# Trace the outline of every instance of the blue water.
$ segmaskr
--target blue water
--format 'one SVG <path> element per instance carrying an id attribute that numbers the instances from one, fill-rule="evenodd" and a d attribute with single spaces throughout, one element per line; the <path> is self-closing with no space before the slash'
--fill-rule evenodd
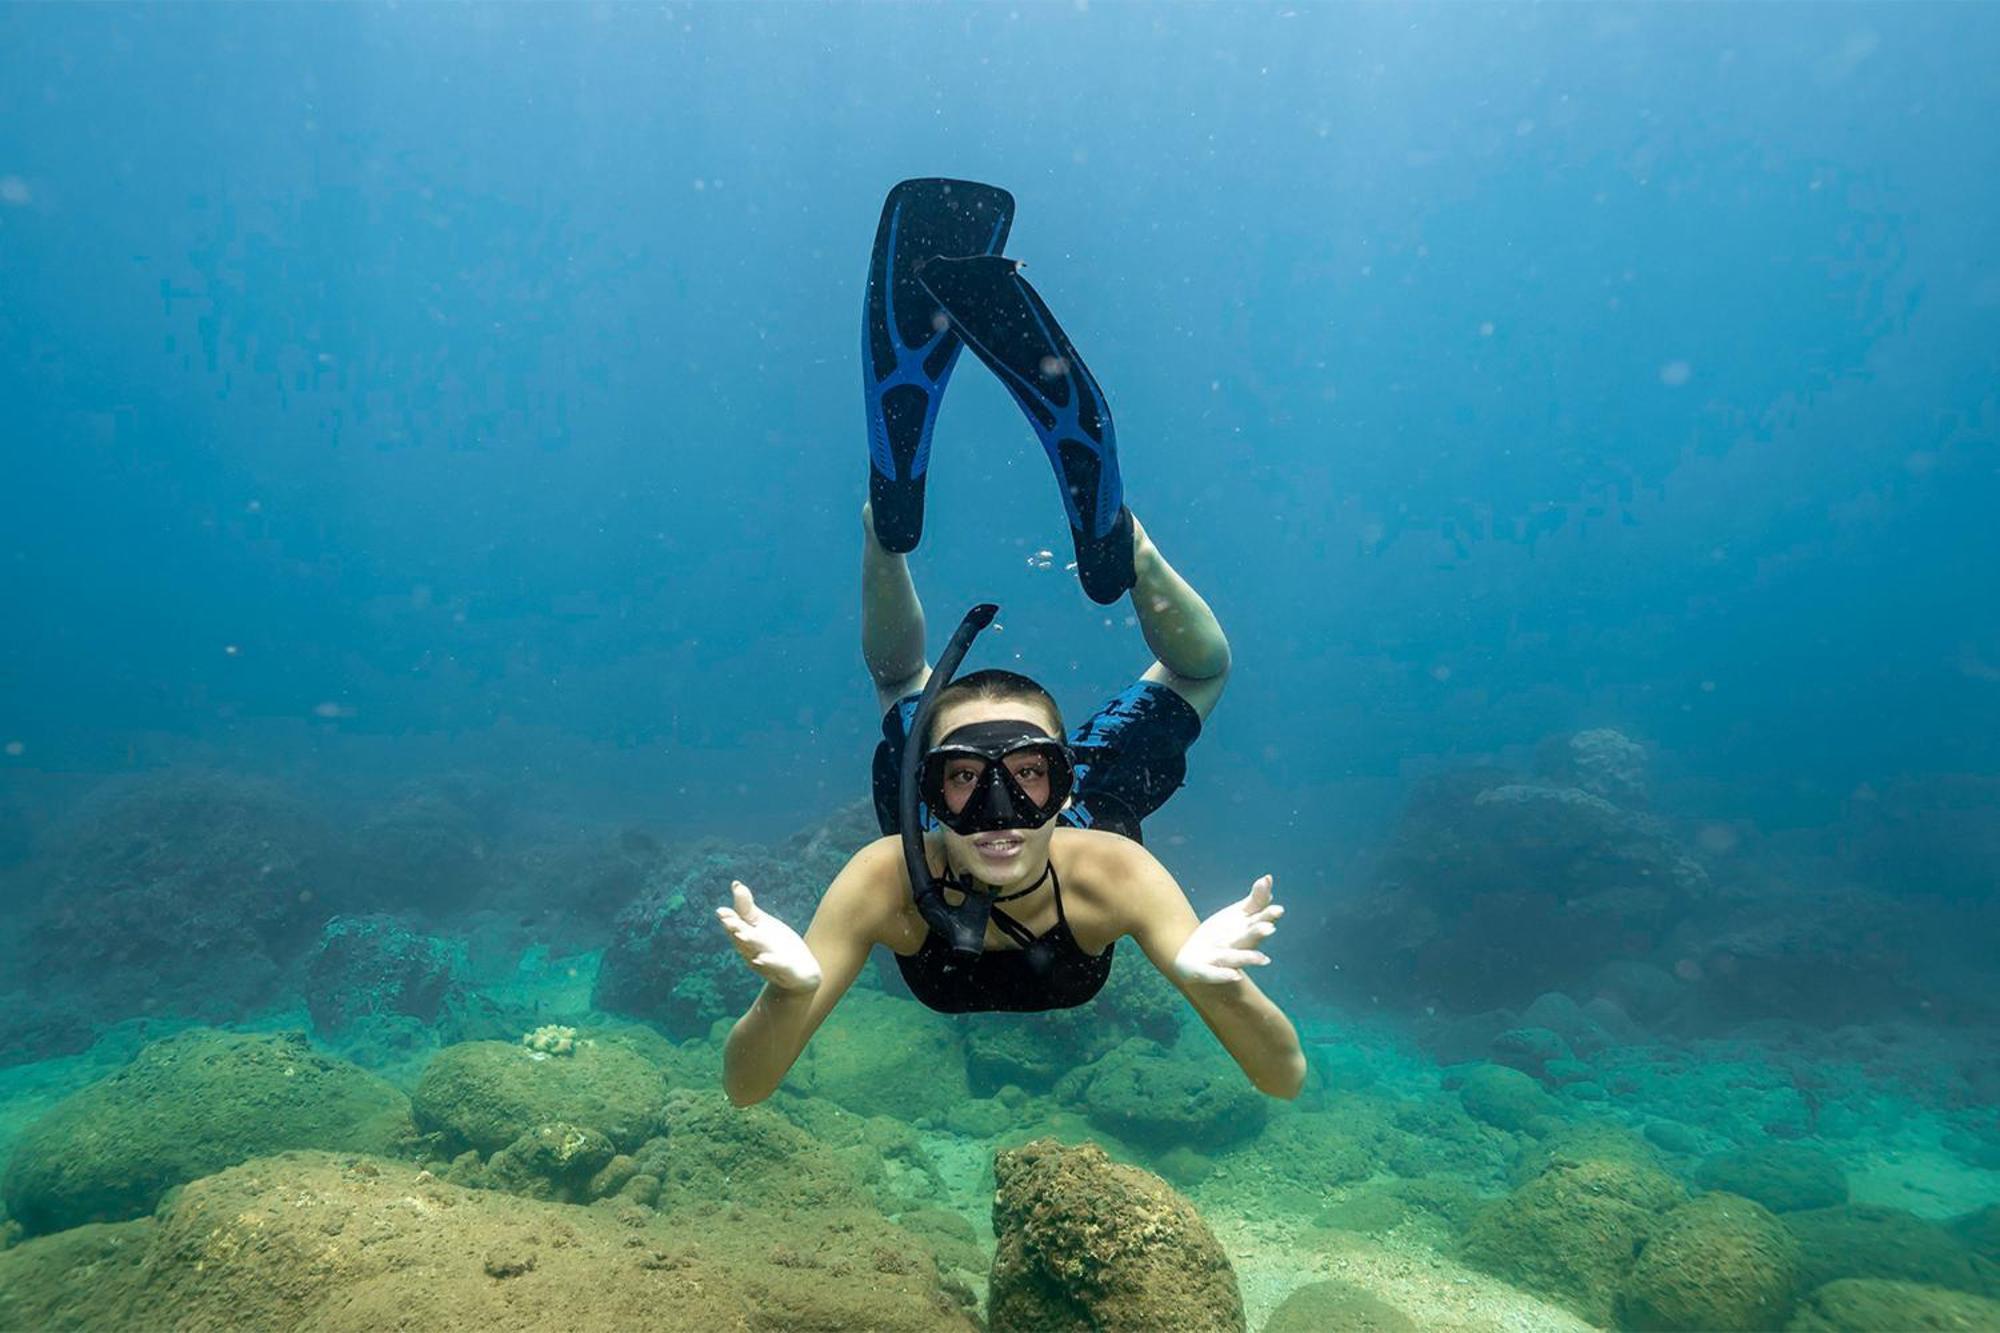
<path id="1" fill-rule="evenodd" d="M 1236 670 L 1177 797 L 1147 832 L 1204 912 L 1271 870 L 1303 926 L 1367 882 L 1416 780 L 1476 763 L 1526 771 L 1545 737 L 1611 726 L 1647 747 L 1656 810 L 1691 849 L 1756 848 L 1755 869 L 1709 866 L 1745 893 L 1804 878 L 1959 904 L 1949 1008 L 1989 1039 L 2000 856 L 2000 139 L 2000 11 L 1988 6 L 1156 6 L 1152 5 L 13 6 L 0 11 L 0 853 L 12 929 L 37 919 L 72 810 L 105 780 L 187 769 L 273 779 L 339 821 L 407 781 L 469 772 L 545 819 L 773 843 L 862 796 L 879 718 L 855 645 L 865 444 L 856 369 L 865 252 L 886 188 L 914 174 L 996 181 L 1019 200 L 1011 244 L 1112 397 L 1130 503 L 1229 630 Z M 927 539 L 913 563 L 935 633 L 975 599 L 1005 608 L 979 660 L 1031 671 L 1080 717 L 1150 660 L 1123 607 L 1098 608 L 1028 553 L 1067 545 L 1047 466 L 1010 399 L 967 358 L 938 425 Z M 1281 957 L 1304 1004 L 1314 955 Z"/>

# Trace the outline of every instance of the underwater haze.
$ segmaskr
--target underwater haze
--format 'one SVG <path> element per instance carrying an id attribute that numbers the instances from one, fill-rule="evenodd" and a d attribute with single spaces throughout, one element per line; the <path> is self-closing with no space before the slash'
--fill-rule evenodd
<path id="1" fill-rule="evenodd" d="M 0 10 L 0 1327 L 369 1327 L 399 1318 L 581 1328 L 1794 1329 L 2000 1328 L 2000 80 L 2000 6 L 1951 4 L 1451 5 L 1077 4 L 14 5 Z M 880 948 L 773 1098 L 738 1108 L 722 1095 L 724 1039 L 761 987 L 714 918 L 737 878 L 801 932 L 848 858 L 884 831 L 866 802 L 883 713 L 859 649 L 869 452 L 862 312 L 878 218 L 898 181 L 940 176 L 1003 186 L 1017 210 L 1005 247 L 1071 336 L 1115 411 L 1124 500 L 1227 632 L 1228 684 L 1144 840 L 1205 917 L 1271 873 L 1287 913 L 1256 981 L 1294 1023 L 1311 1074 L 1296 1099 L 1263 1095 L 1133 942 L 1083 1007 L 1029 1014 L 933 1013 Z M 936 656 L 966 606 L 1002 608 L 966 663 L 1031 674 L 1080 723 L 1154 661 L 1141 605 L 1085 597 L 1050 460 L 1000 379 L 964 356 L 934 426 L 923 539 L 909 560 Z"/>

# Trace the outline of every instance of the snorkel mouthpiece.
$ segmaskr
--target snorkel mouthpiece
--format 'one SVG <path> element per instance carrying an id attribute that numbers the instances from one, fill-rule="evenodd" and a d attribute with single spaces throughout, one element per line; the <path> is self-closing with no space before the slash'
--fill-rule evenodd
<path id="1" fill-rule="evenodd" d="M 957 907 L 946 902 L 941 885 L 929 870 L 918 813 L 920 773 L 925 759 L 926 743 L 938 696 L 955 675 L 974 639 L 995 620 L 999 609 L 996 604 L 982 603 L 971 608 L 956 628 L 923 690 L 903 749 L 898 804 L 900 834 L 915 904 L 926 922 L 951 948 L 951 965 L 970 965 L 983 953 L 992 904 L 987 894 L 968 891 Z"/>

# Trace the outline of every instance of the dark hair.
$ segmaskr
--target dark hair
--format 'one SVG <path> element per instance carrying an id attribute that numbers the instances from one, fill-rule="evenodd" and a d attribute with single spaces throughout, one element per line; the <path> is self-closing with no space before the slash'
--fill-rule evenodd
<path id="1" fill-rule="evenodd" d="M 942 715 L 948 705 L 967 700 L 1013 701 L 1024 700 L 1035 702 L 1046 709 L 1054 724 L 1054 733 L 1059 739 L 1066 734 L 1059 707 L 1048 690 L 1030 677 L 1005 669 L 987 668 L 955 678 L 938 693 L 932 718 L 935 728 L 935 718 Z M 925 745 L 934 744 L 934 737 L 926 737 Z"/>

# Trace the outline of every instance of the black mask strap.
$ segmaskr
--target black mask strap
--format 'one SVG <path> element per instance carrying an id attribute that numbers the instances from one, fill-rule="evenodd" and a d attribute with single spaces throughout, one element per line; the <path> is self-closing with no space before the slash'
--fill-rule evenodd
<path id="1" fill-rule="evenodd" d="M 943 887 L 929 870 L 918 813 L 920 773 L 937 696 L 955 675 L 975 637 L 992 623 L 1000 609 L 994 604 L 979 604 L 969 610 L 949 640 L 921 695 L 909 732 L 905 736 L 900 777 L 898 811 L 901 839 L 916 906 L 927 924 L 947 942 L 953 954 L 948 966 L 974 963 L 984 951 L 986 930 L 992 909 L 991 897 L 975 890 L 964 891 L 963 901 L 955 907 L 944 900 Z"/>

